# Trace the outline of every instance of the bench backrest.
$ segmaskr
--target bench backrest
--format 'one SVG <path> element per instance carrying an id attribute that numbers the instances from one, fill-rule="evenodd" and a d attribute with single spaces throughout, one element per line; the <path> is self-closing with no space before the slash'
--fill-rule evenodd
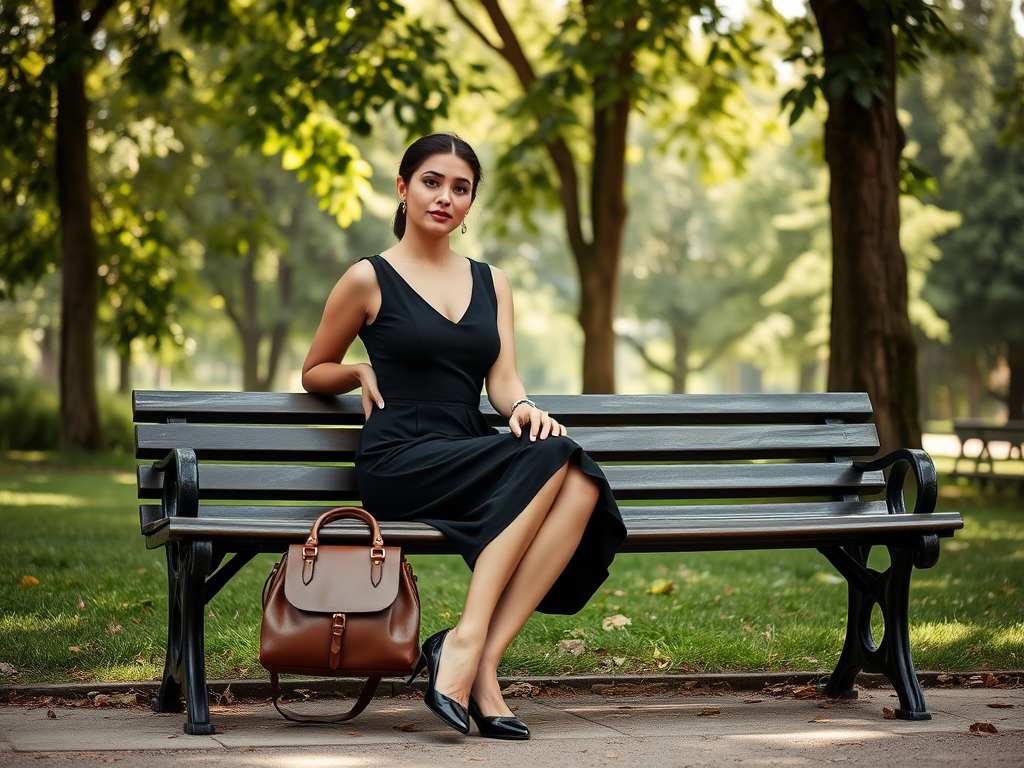
<path id="1" fill-rule="evenodd" d="M 583 395 L 539 397 L 542 405 L 570 428 L 570 433 L 604 468 L 617 498 L 626 504 L 641 502 L 693 504 L 711 499 L 722 514 L 738 514 L 737 501 L 785 497 L 787 514 L 803 499 L 809 514 L 823 514 L 821 501 L 832 501 L 831 514 L 846 504 L 850 512 L 884 510 L 884 501 L 860 502 L 861 495 L 876 495 L 885 488 L 882 472 L 861 472 L 853 467 L 853 459 L 874 456 L 879 446 L 866 394 L 825 393 L 792 395 Z M 359 502 L 352 461 L 363 416 L 359 396 L 323 397 L 306 394 L 154 391 L 136 391 L 133 396 L 137 458 L 146 462 L 162 459 L 174 448 L 194 449 L 199 462 L 199 493 L 201 505 L 218 502 L 218 514 L 254 514 L 250 501 L 277 506 L 265 514 L 306 519 L 329 506 Z M 160 499 L 163 474 L 144 462 L 137 467 L 140 499 Z M 163 516 L 157 505 L 142 505 L 142 526 Z M 481 408 L 496 427 L 505 422 L 483 400 Z M 240 505 L 234 512 L 226 504 Z"/>

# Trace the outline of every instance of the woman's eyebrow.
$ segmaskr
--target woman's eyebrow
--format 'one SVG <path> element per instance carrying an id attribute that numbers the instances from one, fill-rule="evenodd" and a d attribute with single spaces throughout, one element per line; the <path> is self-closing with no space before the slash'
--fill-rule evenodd
<path id="1" fill-rule="evenodd" d="M 433 176 L 444 180 L 445 175 L 437 171 L 427 170 L 422 173 L 423 176 Z M 456 181 L 471 185 L 471 180 L 461 177 L 457 177 Z"/>

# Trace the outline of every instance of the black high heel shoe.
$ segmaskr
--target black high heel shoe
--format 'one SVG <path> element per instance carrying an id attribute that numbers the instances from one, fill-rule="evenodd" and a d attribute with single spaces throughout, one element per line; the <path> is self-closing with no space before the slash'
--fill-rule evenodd
<path id="1" fill-rule="evenodd" d="M 491 738 L 511 740 L 526 740 L 530 738 L 530 732 L 527 726 L 516 716 L 483 716 L 474 699 L 470 695 L 469 704 L 469 713 L 479 730 L 481 736 Z"/>
<path id="2" fill-rule="evenodd" d="M 428 681 L 424 697 L 424 704 L 446 724 L 464 734 L 469 733 L 469 717 L 465 707 L 449 697 L 436 691 L 434 687 L 441 653 L 445 637 L 450 630 L 445 629 L 427 639 L 423 644 L 420 658 L 414 671 L 406 681 L 407 686 L 411 686 L 416 677 L 426 666 L 428 673 Z"/>

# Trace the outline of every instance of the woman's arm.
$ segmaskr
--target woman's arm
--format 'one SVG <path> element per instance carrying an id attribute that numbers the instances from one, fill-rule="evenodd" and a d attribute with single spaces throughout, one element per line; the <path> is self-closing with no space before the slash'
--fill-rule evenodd
<path id="1" fill-rule="evenodd" d="M 308 392 L 332 395 L 343 394 L 361 386 L 365 413 L 368 418 L 373 404 L 382 409 L 384 405 L 372 367 L 367 364 L 345 364 L 341 362 L 364 322 L 375 317 L 380 307 L 380 292 L 373 266 L 368 262 L 360 261 L 349 269 L 336 284 L 327 301 L 321 321 L 303 365 L 302 374 L 302 385 Z"/>
<path id="2" fill-rule="evenodd" d="M 518 437 L 522 435 L 523 427 L 529 424 L 530 440 L 566 434 L 565 427 L 559 424 L 545 412 L 526 403 L 518 404 L 513 414 L 512 406 L 527 397 L 526 390 L 518 375 L 514 331 L 514 312 L 511 286 L 506 274 L 496 267 L 491 268 L 498 305 L 497 322 L 501 347 L 498 357 L 486 375 L 486 386 L 488 398 L 495 410 L 508 419 L 511 431 Z"/>

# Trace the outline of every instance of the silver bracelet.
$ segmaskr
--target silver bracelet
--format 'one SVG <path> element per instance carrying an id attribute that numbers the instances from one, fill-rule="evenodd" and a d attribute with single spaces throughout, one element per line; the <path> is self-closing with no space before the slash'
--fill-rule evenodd
<path id="1" fill-rule="evenodd" d="M 514 413 L 515 409 L 519 406 L 523 404 L 527 404 L 536 409 L 536 404 L 531 399 L 524 397 L 514 402 L 511 408 L 510 415 L 510 419 Z"/>

